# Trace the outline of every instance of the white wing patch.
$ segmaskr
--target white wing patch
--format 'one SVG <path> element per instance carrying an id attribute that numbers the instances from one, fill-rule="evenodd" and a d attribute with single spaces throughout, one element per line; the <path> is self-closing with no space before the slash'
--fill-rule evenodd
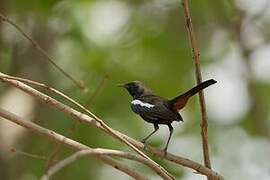
<path id="1" fill-rule="evenodd" d="M 154 105 L 149 103 L 143 102 L 137 99 L 134 100 L 130 103 L 134 105 L 139 105 L 143 107 L 151 108 L 155 106 Z"/>

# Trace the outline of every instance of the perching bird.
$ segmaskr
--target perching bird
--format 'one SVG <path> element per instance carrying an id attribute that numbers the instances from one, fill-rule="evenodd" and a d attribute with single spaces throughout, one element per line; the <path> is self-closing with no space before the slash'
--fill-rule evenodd
<path id="1" fill-rule="evenodd" d="M 216 83 L 218 81 L 211 79 L 201 83 L 193 88 L 182 94 L 170 100 L 153 94 L 151 90 L 145 86 L 142 82 L 138 81 L 133 81 L 128 83 L 122 84 L 117 85 L 123 87 L 128 90 L 129 94 L 133 97 L 131 104 L 131 108 L 133 112 L 141 116 L 141 118 L 150 123 L 154 124 L 154 131 L 150 133 L 147 137 L 144 138 L 141 142 L 145 143 L 147 139 L 155 133 L 159 128 L 159 124 L 164 124 L 168 126 L 170 133 L 164 149 L 165 153 L 167 151 L 168 145 L 171 138 L 173 132 L 173 128 L 171 124 L 174 121 L 184 121 L 178 111 L 183 108 L 184 108 L 189 98 L 205 88 L 211 85 Z"/>

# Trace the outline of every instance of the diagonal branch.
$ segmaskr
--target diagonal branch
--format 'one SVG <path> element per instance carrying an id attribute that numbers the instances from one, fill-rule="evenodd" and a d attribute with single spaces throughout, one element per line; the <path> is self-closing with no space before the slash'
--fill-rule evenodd
<path id="1" fill-rule="evenodd" d="M 13 21 L 11 20 L 7 17 L 0 13 L 0 20 L 4 21 L 11 25 L 19 31 L 25 38 L 31 42 L 32 46 L 36 48 L 43 56 L 45 56 L 48 61 L 57 69 L 69 79 L 76 85 L 80 88 L 84 90 L 86 88 L 83 82 L 75 79 L 62 68 L 57 64 L 54 61 L 42 47 L 26 33 L 25 34 L 24 30 Z"/>
<path id="2" fill-rule="evenodd" d="M 188 4 L 188 0 L 182 0 L 182 4 L 184 11 L 184 15 L 186 23 L 186 28 L 188 32 L 189 42 L 191 47 L 193 63 L 195 68 L 195 75 L 197 83 L 198 84 L 202 83 L 202 79 L 200 67 L 200 55 L 194 31 L 193 30 L 193 25 L 191 19 L 191 17 Z M 201 129 L 202 142 L 203 148 L 203 152 L 204 162 L 205 166 L 211 169 L 211 165 L 209 153 L 207 134 L 208 128 L 207 116 L 204 96 L 203 91 L 199 91 L 199 101 L 202 119 L 201 117 L 201 125 L 200 123 Z"/>
<path id="3" fill-rule="evenodd" d="M 106 129 L 98 122 L 92 117 L 77 111 L 48 96 L 32 88 L 21 82 L 14 80 L 7 79 L 5 74 L 0 73 L 0 79 L 5 83 L 18 88 L 31 95 L 35 97 L 42 102 L 47 104 L 71 116 L 75 117 L 75 120 L 86 123 L 94 127 L 99 129 L 109 135 L 115 137 Z M 224 179 L 218 173 L 198 163 L 183 157 L 177 156 L 167 152 L 165 156 L 163 151 L 148 145 L 146 146 L 142 143 L 133 139 L 128 136 L 121 133 L 111 128 L 110 129 L 112 132 L 123 139 L 124 139 L 137 148 L 146 152 L 148 152 L 158 157 L 163 158 L 180 165 L 186 167 L 190 168 L 201 174 L 205 175 L 209 177 L 213 177 L 218 180 Z"/>

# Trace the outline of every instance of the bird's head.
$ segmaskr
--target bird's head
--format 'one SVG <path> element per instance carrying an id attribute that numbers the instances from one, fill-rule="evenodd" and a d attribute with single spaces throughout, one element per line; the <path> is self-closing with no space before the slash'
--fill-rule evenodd
<path id="1" fill-rule="evenodd" d="M 128 90 L 128 91 L 133 98 L 137 98 L 143 95 L 150 94 L 153 92 L 142 83 L 143 82 L 137 81 L 133 81 L 131 82 L 120 84 L 119 84 L 116 86 L 122 87 Z"/>

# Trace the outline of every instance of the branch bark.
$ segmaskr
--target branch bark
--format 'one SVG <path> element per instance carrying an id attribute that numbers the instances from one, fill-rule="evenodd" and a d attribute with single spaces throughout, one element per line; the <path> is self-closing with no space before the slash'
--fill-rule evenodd
<path id="1" fill-rule="evenodd" d="M 194 63 L 195 71 L 195 75 L 197 83 L 198 84 L 202 83 L 202 79 L 200 67 L 200 55 L 194 31 L 190 13 L 189 9 L 188 0 L 182 0 L 182 5 L 184 12 L 184 16 L 186 24 L 186 28 L 188 32 L 189 41 L 192 53 L 193 65 Z M 201 115 L 201 117 L 202 115 L 200 127 L 201 125 L 201 135 L 202 139 L 203 151 L 204 162 L 205 166 L 211 169 L 211 164 L 209 152 L 208 141 L 208 126 L 206 109 L 204 96 L 203 91 L 199 91 L 199 100 Z"/>

